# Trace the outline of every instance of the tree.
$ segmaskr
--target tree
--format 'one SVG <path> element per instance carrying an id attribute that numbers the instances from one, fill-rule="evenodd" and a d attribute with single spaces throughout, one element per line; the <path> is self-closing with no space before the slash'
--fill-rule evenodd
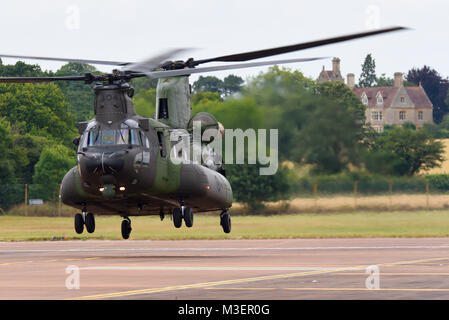
<path id="1" fill-rule="evenodd" d="M 199 91 L 217 92 L 220 94 L 224 93 L 223 92 L 223 81 L 218 78 L 214 76 L 200 76 L 198 80 L 193 83 L 193 91 L 196 93 L 201 92 Z"/>
<path id="2" fill-rule="evenodd" d="M 203 103 L 214 102 L 222 102 L 223 100 L 218 92 L 206 92 L 200 91 L 200 92 L 192 94 L 191 97 L 191 104 L 193 108 L 198 105 Z"/>
<path id="3" fill-rule="evenodd" d="M 0 207 L 4 210 L 9 209 L 14 204 L 23 201 L 23 186 L 17 185 L 18 179 L 16 175 L 16 171 L 28 164 L 25 156 L 21 152 L 20 148 L 17 148 L 14 144 L 13 136 L 11 127 L 7 120 L 1 117 L 0 118 Z"/>
<path id="4" fill-rule="evenodd" d="M 134 87 L 136 96 L 142 90 L 156 89 L 157 87 L 158 79 L 155 79 L 147 77 L 139 77 L 141 78 L 136 78 L 132 79 L 131 84 Z"/>
<path id="5" fill-rule="evenodd" d="M 390 86 L 390 87 L 394 85 L 394 79 L 386 76 L 387 75 L 383 74 L 381 76 L 376 78 L 376 87 L 386 87 Z"/>
<path id="6" fill-rule="evenodd" d="M 407 80 L 417 85 L 421 84 L 426 92 L 434 107 L 433 112 L 433 118 L 436 123 L 440 123 L 445 115 L 449 112 L 449 106 L 445 100 L 447 96 L 449 87 L 449 80 L 441 77 L 437 71 L 425 65 L 425 66 L 419 69 L 414 68 L 409 71 L 406 77 Z"/>
<path id="7" fill-rule="evenodd" d="M 33 135 L 50 137 L 56 141 L 62 142 L 68 146 L 72 146 L 72 139 L 77 133 L 74 124 L 74 118 L 68 109 L 69 106 L 61 89 L 55 84 L 42 84 L 0 84 L 0 116 L 5 117 L 11 124 L 15 131 L 21 134 L 28 133 Z"/>
<path id="8" fill-rule="evenodd" d="M 74 151 L 71 150 L 61 145 L 57 145 L 53 146 L 47 147 L 41 153 L 39 160 L 35 166 L 35 172 L 33 176 L 33 182 L 38 185 L 37 190 L 36 190 L 41 197 L 45 199 L 52 199 L 55 195 L 64 176 L 68 170 L 72 168 L 76 164 Z"/>
<path id="9" fill-rule="evenodd" d="M 13 134 L 13 140 L 14 146 L 19 154 L 23 157 L 25 161 L 22 161 L 21 165 L 16 168 L 15 173 L 17 181 L 23 184 L 31 184 L 34 171 L 34 167 L 39 160 L 41 152 L 44 148 L 55 144 L 55 142 L 47 138 L 38 136 L 34 136 L 29 134 Z"/>
<path id="10" fill-rule="evenodd" d="M 134 96 L 133 99 L 135 110 L 138 115 L 150 118 L 152 118 L 155 111 L 156 99 L 156 89 L 151 88 L 149 89 L 145 89 L 141 88 Z"/>
<path id="11" fill-rule="evenodd" d="M 391 174 L 412 176 L 420 170 L 425 170 L 439 166 L 443 160 L 444 148 L 443 144 L 439 141 L 434 140 L 424 129 L 414 130 L 409 128 L 395 127 L 386 134 L 378 136 L 371 150 L 372 154 L 372 160 L 389 167 L 386 171 Z M 376 171 L 374 166 L 369 167 L 369 164 L 367 169 L 377 173 L 387 173 Z"/>
<path id="12" fill-rule="evenodd" d="M 68 110 L 75 115 L 77 121 L 86 121 L 93 118 L 94 114 L 93 110 L 94 108 L 94 100 L 93 85 L 88 85 L 81 81 L 59 81 L 55 83 L 61 88 L 69 105 Z M 82 75 L 86 73 L 99 74 L 99 71 L 91 65 L 71 62 L 62 66 L 55 74 L 57 76 Z"/>
<path id="13" fill-rule="evenodd" d="M 263 201 L 275 201 L 288 199 L 291 191 L 290 189 L 289 172 L 287 168 L 280 166 L 276 174 L 272 175 L 260 175 L 259 173 L 260 163 L 255 164 L 247 164 L 239 165 L 235 164 L 231 165 L 225 165 L 226 173 L 233 190 L 233 195 L 235 200 L 245 204 L 254 213 L 258 210 L 264 207 Z"/>
<path id="14" fill-rule="evenodd" d="M 244 80 L 240 77 L 231 74 L 223 79 L 223 90 L 225 95 L 227 96 L 241 91 L 241 88 L 244 82 Z"/>
<path id="15" fill-rule="evenodd" d="M 375 85 L 376 81 L 376 76 L 375 67 L 376 69 L 375 61 L 369 53 L 365 58 L 364 62 L 362 65 L 362 72 L 359 81 L 359 86 L 362 87 L 371 87 Z"/>

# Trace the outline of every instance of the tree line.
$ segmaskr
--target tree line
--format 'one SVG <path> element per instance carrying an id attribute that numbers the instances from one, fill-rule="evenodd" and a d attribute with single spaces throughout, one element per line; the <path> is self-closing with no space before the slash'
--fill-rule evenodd
<path id="1" fill-rule="evenodd" d="M 227 128 L 278 129 L 280 166 L 278 172 L 272 176 L 259 176 L 259 165 L 226 165 L 227 175 L 233 188 L 236 200 L 247 204 L 254 209 L 260 207 L 263 201 L 285 199 L 295 192 L 295 186 L 300 175 L 332 175 L 359 172 L 392 176 L 413 176 L 420 170 L 439 166 L 443 158 L 443 146 L 428 128 L 418 129 L 408 126 L 387 128 L 383 133 L 377 133 L 365 124 L 365 107 L 345 84 L 336 82 L 319 83 L 303 75 L 300 71 L 273 66 L 268 71 L 245 80 L 232 74 L 222 80 L 212 76 L 201 77 L 192 84 L 191 102 L 193 114 L 202 111 L 211 113 Z M 76 151 L 71 139 L 78 134 L 74 123 L 93 118 L 93 93 L 90 86 L 75 82 L 60 82 L 53 84 L 0 84 L 0 180 L 2 185 L 25 184 L 46 184 L 42 191 L 47 198 L 51 198 L 51 193 L 59 184 L 66 171 L 76 164 Z M 87 72 L 100 72 L 90 65 L 68 63 L 55 72 L 42 71 L 39 65 L 30 65 L 19 61 L 14 65 L 3 65 L 0 61 L 0 76 L 27 76 L 83 74 Z M 155 107 L 157 82 L 153 79 L 140 78 L 131 81 L 135 91 L 134 100 L 136 112 L 143 116 L 152 117 Z M 6 208 L 12 204 L 4 189 L 0 194 L 0 207 Z M 441 124 L 449 122 L 443 117 Z M 374 85 L 382 82 L 376 78 Z"/>

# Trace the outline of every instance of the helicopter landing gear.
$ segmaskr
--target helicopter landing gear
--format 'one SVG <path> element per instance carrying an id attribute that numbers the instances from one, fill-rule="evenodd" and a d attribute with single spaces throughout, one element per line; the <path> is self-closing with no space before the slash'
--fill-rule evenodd
<path id="1" fill-rule="evenodd" d="M 77 213 L 74 218 L 74 222 L 75 228 L 76 233 L 80 234 L 83 233 L 84 227 L 84 222 L 83 215 L 79 213 Z"/>
<path id="2" fill-rule="evenodd" d="M 182 224 L 182 218 L 183 220 L 182 212 L 181 208 L 174 208 L 173 211 L 173 221 L 175 228 L 180 228 Z"/>
<path id="3" fill-rule="evenodd" d="M 222 227 L 224 232 L 226 233 L 230 233 L 231 229 L 231 219 L 230 215 L 227 210 L 224 210 L 220 215 L 220 224 Z"/>
<path id="4" fill-rule="evenodd" d="M 128 217 L 124 217 L 124 219 L 122 222 L 121 227 L 121 231 L 123 239 L 128 239 L 132 230 L 131 225 L 131 221 Z"/>
<path id="5" fill-rule="evenodd" d="M 95 219 L 93 214 L 91 213 L 87 213 L 85 216 L 84 222 L 86 226 L 86 229 L 88 233 L 93 233 L 95 230 Z"/>
<path id="6" fill-rule="evenodd" d="M 84 212 L 83 213 L 79 213 L 75 215 L 74 219 L 75 231 L 79 234 L 83 233 L 84 229 L 84 225 L 85 226 L 88 233 L 93 233 L 95 230 L 95 219 L 93 214 Z"/>
<path id="7" fill-rule="evenodd" d="M 184 209 L 184 217 L 185 225 L 189 228 L 193 226 L 193 212 L 192 208 L 188 207 Z"/>
<path id="8" fill-rule="evenodd" d="M 193 209 L 189 207 L 185 207 L 183 206 L 180 208 L 174 208 L 173 211 L 173 218 L 174 226 L 179 229 L 182 225 L 182 221 L 184 220 L 186 226 L 189 228 L 193 226 Z"/>

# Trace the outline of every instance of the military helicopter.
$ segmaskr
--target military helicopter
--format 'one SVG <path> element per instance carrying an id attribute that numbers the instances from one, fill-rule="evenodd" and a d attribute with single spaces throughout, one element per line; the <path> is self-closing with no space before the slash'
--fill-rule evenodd
<path id="1" fill-rule="evenodd" d="M 122 238 L 128 239 L 132 230 L 130 216 L 160 215 L 162 221 L 166 213 L 171 214 L 175 228 L 180 228 L 184 220 L 186 227 L 193 227 L 194 212 L 221 211 L 220 223 L 225 233 L 231 232 L 231 220 L 229 210 L 233 201 L 231 185 L 227 179 L 219 158 L 212 155 L 212 162 L 183 164 L 170 161 L 173 143 L 169 138 L 173 130 L 186 129 L 191 134 L 193 121 L 198 120 L 202 126 L 215 129 L 219 132 L 224 128 L 211 114 L 201 113 L 191 117 L 189 74 L 271 65 L 311 61 L 322 58 L 307 58 L 254 62 L 197 68 L 201 64 L 213 62 L 242 62 L 369 36 L 405 29 L 401 27 L 392 27 L 292 45 L 198 60 L 191 58 L 184 61 L 170 61 L 169 59 L 184 50 L 174 49 L 141 62 L 124 62 L 9 55 L 0 54 L 0 57 L 8 58 L 59 61 L 115 66 L 123 68 L 104 75 L 94 75 L 88 72 L 84 75 L 49 77 L 0 77 L 0 83 L 31 83 L 61 81 L 83 81 L 87 84 L 95 83 L 94 119 L 78 123 L 79 137 L 75 137 L 74 143 L 77 147 L 77 165 L 68 171 L 62 181 L 60 190 L 63 203 L 81 211 L 74 216 L 75 231 L 80 234 L 86 229 L 89 234 L 95 231 L 95 215 L 119 215 L 123 217 L 121 228 Z M 130 84 L 131 79 L 140 77 L 159 78 L 156 93 L 156 111 L 153 118 L 147 118 L 137 115 L 134 109 L 132 98 L 134 90 Z"/>

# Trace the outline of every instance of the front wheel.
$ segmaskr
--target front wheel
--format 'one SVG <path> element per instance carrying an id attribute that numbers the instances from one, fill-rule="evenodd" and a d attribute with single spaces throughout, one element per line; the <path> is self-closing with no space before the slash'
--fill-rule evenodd
<path id="1" fill-rule="evenodd" d="M 84 227 L 84 222 L 82 214 L 78 213 L 77 213 L 74 218 L 74 224 L 76 233 L 80 234 L 83 233 Z"/>
<path id="2" fill-rule="evenodd" d="M 87 232 L 89 233 L 93 233 L 95 230 L 95 219 L 93 214 L 91 213 L 87 213 L 85 219 L 85 223 Z"/>

